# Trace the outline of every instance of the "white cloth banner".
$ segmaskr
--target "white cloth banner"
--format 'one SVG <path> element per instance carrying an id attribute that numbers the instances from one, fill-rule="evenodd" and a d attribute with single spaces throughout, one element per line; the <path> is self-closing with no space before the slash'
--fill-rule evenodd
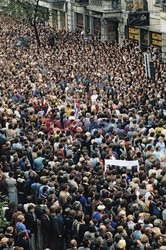
<path id="1" fill-rule="evenodd" d="M 107 166 L 113 166 L 111 165 L 115 166 L 119 166 L 120 168 L 125 167 L 130 170 L 133 168 L 131 167 L 135 167 L 133 166 L 137 167 L 137 171 L 139 171 L 139 164 L 138 160 L 133 161 L 121 160 L 113 160 L 109 159 L 111 160 L 107 159 L 109 160 L 105 160 L 105 172 L 107 168 Z"/>

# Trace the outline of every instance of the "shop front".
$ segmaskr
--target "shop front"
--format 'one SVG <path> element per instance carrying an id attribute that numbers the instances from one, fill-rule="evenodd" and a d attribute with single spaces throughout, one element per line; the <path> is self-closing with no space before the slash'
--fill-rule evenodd
<path id="1" fill-rule="evenodd" d="M 97 34 L 101 35 L 101 18 L 95 17 L 93 17 L 94 27 L 94 34 Z"/>
<path id="2" fill-rule="evenodd" d="M 157 47 L 161 48 L 162 46 L 162 33 L 150 32 L 150 44 L 156 47 Z"/>
<path id="3" fill-rule="evenodd" d="M 83 19 L 83 14 L 77 13 L 76 13 L 76 27 L 80 29 L 83 29 L 84 28 Z"/>
<path id="4" fill-rule="evenodd" d="M 65 12 L 60 11 L 60 18 L 61 24 L 61 28 L 66 28 L 66 19 Z"/>
<path id="5" fill-rule="evenodd" d="M 162 33 L 150 31 L 149 28 L 145 28 L 141 27 L 138 28 L 134 27 L 126 27 L 127 32 L 126 33 L 126 38 L 130 40 L 137 41 L 139 44 L 141 50 L 146 51 L 151 45 L 160 49 L 162 48 L 163 41 L 162 40 Z"/>
<path id="6" fill-rule="evenodd" d="M 109 41 L 113 41 L 118 42 L 118 22 L 114 22 L 110 20 L 107 20 L 107 40 Z"/>

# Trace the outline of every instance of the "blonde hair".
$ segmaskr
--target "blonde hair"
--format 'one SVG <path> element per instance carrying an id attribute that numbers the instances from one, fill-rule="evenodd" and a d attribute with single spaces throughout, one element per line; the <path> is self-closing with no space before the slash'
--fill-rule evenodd
<path id="1" fill-rule="evenodd" d="M 18 223 L 19 222 L 23 222 L 24 220 L 24 215 L 19 215 L 17 218 Z"/>

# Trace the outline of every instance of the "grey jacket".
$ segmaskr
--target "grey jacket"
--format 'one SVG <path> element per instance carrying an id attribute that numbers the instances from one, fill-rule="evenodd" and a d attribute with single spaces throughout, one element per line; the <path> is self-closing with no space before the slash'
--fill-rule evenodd
<path id="1" fill-rule="evenodd" d="M 12 178 L 8 177 L 6 180 L 7 187 L 8 193 L 12 193 L 17 192 L 17 183 L 15 179 L 11 177 Z"/>

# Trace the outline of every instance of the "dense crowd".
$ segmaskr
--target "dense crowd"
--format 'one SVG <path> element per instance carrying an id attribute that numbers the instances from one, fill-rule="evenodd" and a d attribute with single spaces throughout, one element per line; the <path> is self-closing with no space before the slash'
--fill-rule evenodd
<path id="1" fill-rule="evenodd" d="M 38 49 L 33 31 L 25 24 L 1 16 L 0 29 L 0 184 L 1 200 L 4 205 L 4 217 L 8 224 L 2 231 L 0 238 L 0 249 L 16 250 L 41 250 L 45 249 L 58 250 L 68 249 L 73 250 L 166 250 L 166 65 L 162 63 L 158 55 L 158 49 L 150 47 L 155 69 L 155 81 L 146 79 L 144 64 L 144 56 L 135 43 L 130 41 L 125 41 L 121 47 L 115 43 L 101 43 L 97 36 L 87 36 L 78 32 L 57 31 L 46 26 L 39 27 L 41 45 Z M 109 165 L 105 169 L 105 159 L 116 160 L 138 160 L 140 169 Z M 29 46 L 17 46 L 19 37 L 29 37 Z M 55 36 L 53 44 L 49 42 L 51 36 Z"/>

